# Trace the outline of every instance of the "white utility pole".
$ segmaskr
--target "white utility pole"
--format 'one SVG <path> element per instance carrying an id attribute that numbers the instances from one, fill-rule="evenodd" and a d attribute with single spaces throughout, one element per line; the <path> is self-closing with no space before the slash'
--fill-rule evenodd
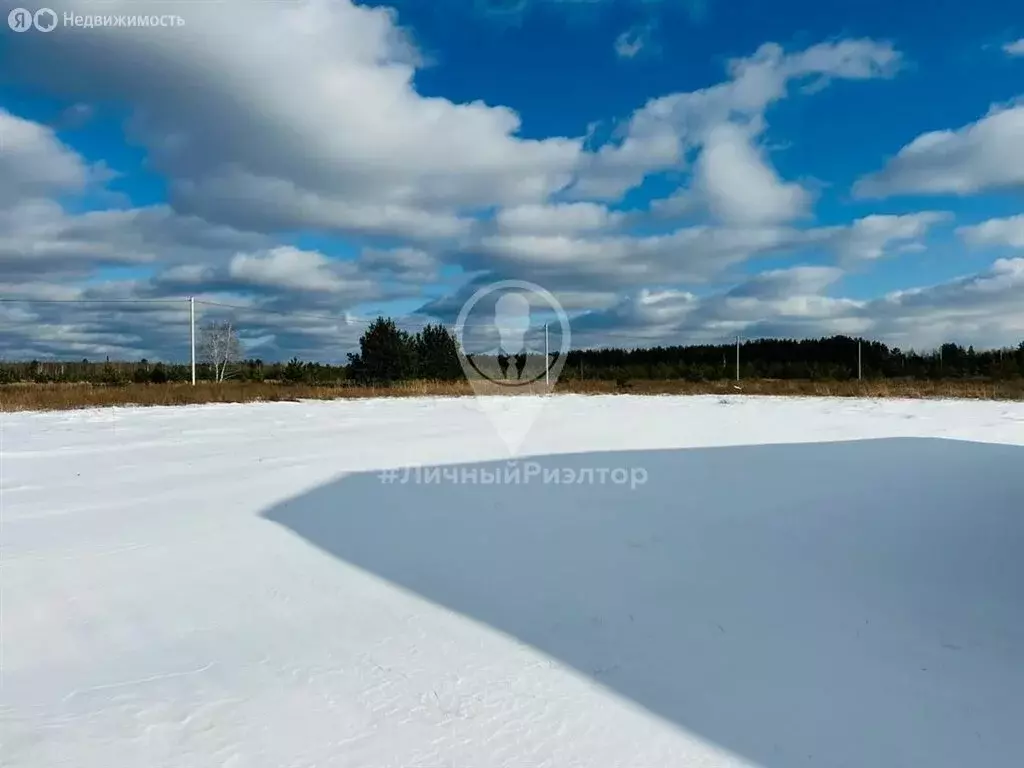
<path id="1" fill-rule="evenodd" d="M 194 297 L 189 297 L 190 311 L 190 320 L 191 368 L 191 382 L 192 386 L 196 386 L 196 347 L 195 324 L 195 302 Z"/>
<path id="2" fill-rule="evenodd" d="M 739 382 L 740 380 L 740 336 L 736 336 L 736 381 Z"/>
<path id="3" fill-rule="evenodd" d="M 550 387 L 550 363 L 549 342 L 548 325 L 546 322 L 544 327 L 545 341 L 545 355 L 546 361 L 545 366 L 545 381 L 546 387 Z"/>

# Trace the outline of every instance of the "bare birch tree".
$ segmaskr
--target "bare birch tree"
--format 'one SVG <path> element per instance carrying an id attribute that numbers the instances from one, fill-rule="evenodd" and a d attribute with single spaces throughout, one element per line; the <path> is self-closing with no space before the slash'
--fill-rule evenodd
<path id="1" fill-rule="evenodd" d="M 237 332 L 230 321 L 208 323 L 200 331 L 199 344 L 202 361 L 209 364 L 212 368 L 215 382 L 222 382 L 233 373 L 234 366 L 242 360 L 242 351 Z"/>

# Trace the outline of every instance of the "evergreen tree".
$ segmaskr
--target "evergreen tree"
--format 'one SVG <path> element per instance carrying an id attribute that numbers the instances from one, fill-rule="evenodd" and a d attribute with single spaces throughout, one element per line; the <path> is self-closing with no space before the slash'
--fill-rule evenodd
<path id="1" fill-rule="evenodd" d="M 416 347 L 415 338 L 405 331 L 397 328 L 394 320 L 378 317 L 364 333 L 360 339 L 360 352 L 356 354 L 349 354 L 351 377 L 361 383 L 374 384 L 386 384 L 414 378 L 416 374 Z"/>
<path id="2" fill-rule="evenodd" d="M 463 372 L 459 359 L 457 342 L 453 334 L 443 325 L 428 325 L 416 335 L 415 342 L 418 366 L 417 374 L 419 378 L 441 381 L 454 381 L 462 378 Z"/>
<path id="3" fill-rule="evenodd" d="M 293 357 L 286 365 L 281 375 L 284 381 L 293 384 L 303 383 L 305 376 L 305 366 L 297 357 Z"/>

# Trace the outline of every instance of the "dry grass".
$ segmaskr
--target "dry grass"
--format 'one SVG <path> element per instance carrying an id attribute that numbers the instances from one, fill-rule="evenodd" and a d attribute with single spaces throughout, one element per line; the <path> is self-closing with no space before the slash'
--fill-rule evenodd
<path id="1" fill-rule="evenodd" d="M 828 381 L 755 379 L 742 381 L 690 382 L 673 380 L 661 381 L 635 380 L 620 388 L 615 382 L 595 381 L 572 382 L 565 390 L 584 394 L 627 393 L 650 395 L 745 394 L 749 395 L 892 398 L 946 398 L 1000 400 L 1024 400 L 1024 380 L 1008 381 L 980 381 L 964 380 L 924 381 L 912 380 Z"/>
<path id="2" fill-rule="evenodd" d="M 0 386 L 0 411 L 55 410 L 133 405 L 150 406 L 165 406 L 194 404 L 293 401 L 308 399 L 322 400 L 343 398 L 398 397 L 469 394 L 468 388 L 449 384 L 414 383 L 386 388 L 295 385 L 253 382 L 200 382 L 195 386 L 185 383 L 151 384 L 130 384 L 119 386 L 83 384 L 20 384 Z"/>
<path id="3" fill-rule="evenodd" d="M 386 388 L 356 387 L 326 387 L 247 382 L 227 382 L 220 384 L 203 382 L 194 387 L 188 384 L 132 384 L 121 386 L 78 384 L 21 384 L 0 386 L 0 411 L 59 410 L 132 405 L 159 406 L 211 403 L 227 403 L 390 397 L 433 396 L 453 397 L 473 395 L 468 383 L 418 382 Z M 796 380 L 761 380 L 702 382 L 635 380 L 621 384 L 611 381 L 563 381 L 556 387 L 557 393 L 663 395 L 738 394 L 785 396 L 823 396 L 891 398 L 952 398 L 1024 400 L 1024 381 L 899 381 L 831 382 Z"/>

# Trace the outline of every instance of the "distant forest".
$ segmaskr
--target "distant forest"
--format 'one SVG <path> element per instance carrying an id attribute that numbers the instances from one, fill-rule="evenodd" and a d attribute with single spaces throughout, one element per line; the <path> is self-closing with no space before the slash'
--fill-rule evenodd
<path id="1" fill-rule="evenodd" d="M 835 381 L 863 379 L 973 379 L 1004 380 L 1024 377 L 1024 341 L 1016 347 L 984 351 L 949 343 L 928 352 L 903 350 L 865 339 L 835 336 L 808 340 L 765 339 L 745 341 L 740 344 L 738 374 L 741 379 L 790 379 Z M 430 325 L 414 334 L 400 329 L 393 319 L 378 318 L 360 338 L 360 352 L 349 354 L 347 364 L 332 365 L 293 359 L 284 363 L 256 359 L 227 360 L 227 378 L 236 381 L 261 381 L 334 386 L 377 384 L 382 385 L 419 380 L 454 381 L 464 378 L 452 332 L 442 325 Z M 607 348 L 568 352 L 560 380 L 661 380 L 718 381 L 737 377 L 735 344 L 716 345 L 662 346 L 639 349 Z M 187 363 L 82 360 L 54 361 L 0 362 L 0 384 L 84 382 L 106 384 L 190 382 L 191 366 Z M 214 380 L 215 361 L 207 359 L 197 364 L 197 379 Z"/>

